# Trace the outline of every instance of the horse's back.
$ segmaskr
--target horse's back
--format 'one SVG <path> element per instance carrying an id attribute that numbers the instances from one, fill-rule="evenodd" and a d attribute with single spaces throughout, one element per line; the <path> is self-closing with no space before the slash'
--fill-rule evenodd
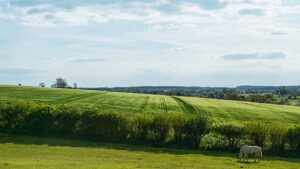
<path id="1" fill-rule="evenodd" d="M 262 151 L 262 148 L 258 146 L 249 146 L 245 145 L 241 147 L 240 151 L 244 153 L 251 154 L 257 153 Z"/>

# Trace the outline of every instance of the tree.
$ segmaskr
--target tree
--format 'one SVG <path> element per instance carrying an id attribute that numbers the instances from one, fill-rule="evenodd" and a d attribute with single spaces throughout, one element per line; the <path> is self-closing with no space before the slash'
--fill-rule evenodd
<path id="1" fill-rule="evenodd" d="M 240 100 L 240 98 L 238 94 L 235 90 L 226 90 L 223 92 L 227 95 L 225 95 L 225 99 L 232 100 Z"/>
<path id="2" fill-rule="evenodd" d="M 41 82 L 42 83 L 39 83 L 40 88 L 41 87 L 45 87 L 46 86 L 45 83 Z"/>
<path id="3" fill-rule="evenodd" d="M 74 83 L 73 85 L 73 89 L 77 89 L 78 88 L 77 83 Z"/>
<path id="4" fill-rule="evenodd" d="M 277 93 L 281 95 L 285 95 L 289 93 L 289 92 L 286 86 L 284 86 L 280 87 L 277 91 Z"/>
<path id="5" fill-rule="evenodd" d="M 60 77 L 58 78 L 57 78 L 55 82 L 53 82 L 55 83 L 51 85 L 51 87 L 56 88 L 64 88 L 68 87 L 67 81 L 64 79 Z"/>

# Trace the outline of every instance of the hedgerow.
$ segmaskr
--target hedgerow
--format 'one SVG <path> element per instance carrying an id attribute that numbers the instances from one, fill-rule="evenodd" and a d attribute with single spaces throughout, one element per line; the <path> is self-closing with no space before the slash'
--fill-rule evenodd
<path id="1" fill-rule="evenodd" d="M 225 123 L 214 125 L 208 117 L 194 114 L 150 113 L 131 114 L 121 113 L 102 113 L 100 109 L 86 108 L 81 108 L 32 103 L 33 102 L 21 102 L 15 101 L 13 102 L 0 102 L 0 128 L 1 132 L 6 132 L 26 134 L 42 136 L 58 136 L 110 142 L 125 143 L 159 146 L 173 146 L 192 149 L 198 149 L 201 147 L 208 149 L 224 148 L 228 150 L 236 150 L 239 144 L 244 144 L 248 143 L 258 145 L 276 152 L 289 151 L 295 151 L 300 152 L 300 127 L 285 128 L 264 123 L 254 122 L 243 125 L 231 123 Z M 205 141 L 201 141 L 205 136 Z"/>

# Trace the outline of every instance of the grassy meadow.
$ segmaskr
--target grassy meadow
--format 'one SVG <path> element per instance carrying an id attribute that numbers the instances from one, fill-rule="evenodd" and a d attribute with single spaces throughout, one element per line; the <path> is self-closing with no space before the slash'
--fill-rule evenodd
<path id="1" fill-rule="evenodd" d="M 0 101 L 6 101 L 23 100 L 32 101 L 38 103 L 44 103 L 54 105 L 62 105 L 84 107 L 93 107 L 97 108 L 102 112 L 135 113 L 175 113 L 198 114 L 205 114 L 212 118 L 215 122 L 225 122 L 232 121 L 236 122 L 255 121 L 261 121 L 273 123 L 275 122 L 284 123 L 288 125 L 300 124 L 300 107 L 268 104 L 257 103 L 237 101 L 222 100 L 201 98 L 189 97 L 166 96 L 162 95 L 138 94 L 113 92 L 82 90 L 45 88 L 35 87 L 29 87 L 5 85 L 0 85 Z"/>
<path id="2" fill-rule="evenodd" d="M 199 151 L 185 150 L 169 149 L 153 148 L 138 146 L 134 146 L 115 144 L 98 143 L 85 141 L 69 140 L 64 140 L 60 139 L 22 136 L 1 135 L 0 140 L 0 168 L 8 169 L 13 168 L 45 168 L 57 169 L 72 168 L 85 168 L 89 169 L 93 168 L 126 169 L 144 168 L 179 169 L 227 169 L 246 168 L 253 169 L 296 169 L 300 168 L 300 160 L 293 158 L 287 158 L 267 156 L 259 163 L 254 163 L 252 158 L 248 163 L 241 163 L 237 162 L 237 153 L 231 153 L 205 152 Z"/>

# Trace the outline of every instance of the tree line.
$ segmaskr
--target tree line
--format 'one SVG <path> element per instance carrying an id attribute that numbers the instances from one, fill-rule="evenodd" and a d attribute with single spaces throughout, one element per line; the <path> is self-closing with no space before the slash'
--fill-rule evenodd
<path id="1" fill-rule="evenodd" d="M 20 134 L 44 136 L 56 136 L 70 138 L 76 138 L 117 143 L 123 143 L 167 147 L 172 147 L 194 149 L 219 150 L 235 151 L 243 144 L 247 144 L 258 145 L 273 153 L 292 152 L 300 152 L 300 126 L 288 127 L 280 125 L 276 125 L 257 122 L 247 123 L 243 125 L 232 123 L 219 124 L 214 122 L 206 116 L 197 115 L 161 113 L 132 114 L 122 113 L 101 113 L 100 109 L 92 108 L 85 108 L 58 106 L 28 102 L 14 101 L 16 102 L 0 102 L 0 131 L 9 133 Z"/>
<path id="2" fill-rule="evenodd" d="M 206 98 L 222 99 L 231 100 L 243 101 L 264 103 L 287 105 L 291 104 L 291 102 L 298 102 L 294 105 L 300 106 L 300 86 L 287 86 L 275 87 L 269 86 L 271 87 L 265 86 L 242 86 L 234 88 L 216 87 L 194 87 L 172 86 L 143 86 L 139 87 L 125 87 L 103 88 L 84 88 L 91 90 L 100 90 L 121 92 L 138 93 L 153 94 L 157 94 L 173 96 L 186 96 Z"/>

